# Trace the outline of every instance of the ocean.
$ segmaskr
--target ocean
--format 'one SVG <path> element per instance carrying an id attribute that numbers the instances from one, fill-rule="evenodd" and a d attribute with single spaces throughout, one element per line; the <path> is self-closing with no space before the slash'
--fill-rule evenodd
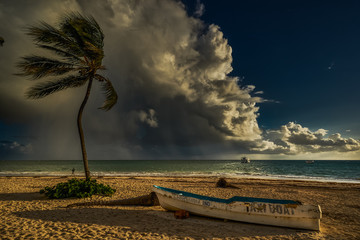
<path id="1" fill-rule="evenodd" d="M 316 161 L 312 164 L 309 164 L 304 161 L 296 160 L 253 160 L 249 163 L 244 163 L 234 160 L 89 160 L 89 166 L 92 176 L 218 176 L 216 177 L 253 178 L 288 179 L 321 181 L 346 182 L 360 183 L 360 161 L 328 161 L 322 160 Z M 50 161 L 42 160 L 37 161 L 31 160 L 0 160 L 0 176 L 71 176 L 73 167 L 75 169 L 74 176 L 83 176 L 83 169 L 82 160 L 65 161 L 55 160 Z"/>

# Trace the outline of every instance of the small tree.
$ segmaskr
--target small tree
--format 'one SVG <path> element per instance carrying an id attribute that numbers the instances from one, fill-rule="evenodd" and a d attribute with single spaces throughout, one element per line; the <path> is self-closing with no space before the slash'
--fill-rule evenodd
<path id="1" fill-rule="evenodd" d="M 110 80 L 97 73 L 100 70 L 106 70 L 102 63 L 104 56 L 103 45 L 104 35 L 100 27 L 94 18 L 90 16 L 84 16 L 78 13 L 72 13 L 63 17 L 58 26 L 54 27 L 42 21 L 38 26 L 31 26 L 27 28 L 27 34 L 31 36 L 37 46 L 52 53 L 57 58 L 50 58 L 36 55 L 24 56 L 17 66 L 21 70 L 20 75 L 32 77 L 34 80 L 52 77 L 53 81 L 42 82 L 30 88 L 26 93 L 26 97 L 32 99 L 37 99 L 45 97 L 51 94 L 68 88 L 81 87 L 87 83 L 87 90 L 78 113 L 77 122 L 81 145 L 85 173 L 86 179 L 90 179 L 90 175 L 82 125 L 82 113 L 89 97 L 92 85 L 94 79 L 101 83 L 106 99 L 101 109 L 108 111 L 117 103 L 117 95 Z"/>

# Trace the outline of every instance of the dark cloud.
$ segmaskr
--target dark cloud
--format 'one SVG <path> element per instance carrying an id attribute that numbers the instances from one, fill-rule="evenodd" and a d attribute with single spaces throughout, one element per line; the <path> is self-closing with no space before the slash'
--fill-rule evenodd
<path id="1" fill-rule="evenodd" d="M 18 160 L 23 159 L 28 157 L 28 155 L 32 153 L 32 145 L 30 144 L 24 145 L 19 143 L 15 141 L 11 141 L 4 140 L 0 141 L 0 156 L 5 159 L 14 159 Z"/>

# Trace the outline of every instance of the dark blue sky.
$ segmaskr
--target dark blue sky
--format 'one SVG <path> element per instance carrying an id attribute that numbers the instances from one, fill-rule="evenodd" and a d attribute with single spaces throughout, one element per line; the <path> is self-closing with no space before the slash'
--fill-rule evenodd
<path id="1" fill-rule="evenodd" d="M 327 129 L 330 133 L 339 132 L 345 136 L 360 137 L 360 109 L 359 105 L 360 99 L 359 89 L 360 83 L 360 1 L 279 1 L 245 0 L 240 1 L 224 0 L 219 5 L 219 1 L 201 1 L 205 6 L 205 12 L 201 18 L 207 23 L 213 23 L 219 25 L 233 50 L 233 70 L 232 75 L 244 77 L 242 84 L 256 85 L 256 91 L 263 91 L 265 99 L 277 101 L 260 104 L 260 110 L 259 125 L 265 129 L 278 127 L 290 121 L 295 121 L 314 129 L 323 128 Z M 190 13 L 198 1 L 190 0 L 185 2 Z"/>

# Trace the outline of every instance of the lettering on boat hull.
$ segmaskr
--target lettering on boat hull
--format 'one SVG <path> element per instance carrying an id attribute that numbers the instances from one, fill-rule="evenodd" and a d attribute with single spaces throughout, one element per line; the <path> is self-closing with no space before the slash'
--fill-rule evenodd
<path id="1" fill-rule="evenodd" d="M 294 208 L 292 207 L 288 207 L 284 205 L 279 204 L 259 203 L 252 203 L 246 208 L 248 213 L 267 213 L 283 215 L 294 215 L 295 213 Z"/>

